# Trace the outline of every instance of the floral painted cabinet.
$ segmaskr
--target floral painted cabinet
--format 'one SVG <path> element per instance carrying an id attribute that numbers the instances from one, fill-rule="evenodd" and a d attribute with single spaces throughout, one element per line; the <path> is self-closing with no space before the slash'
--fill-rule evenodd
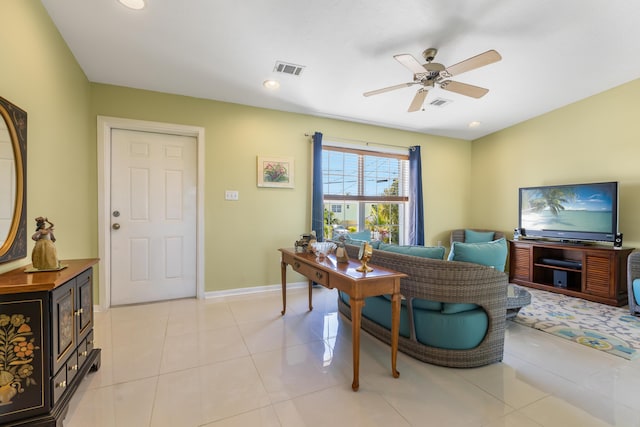
<path id="1" fill-rule="evenodd" d="M 44 339 L 48 336 L 43 320 L 47 313 L 48 297 L 47 293 L 20 294 L 20 298 L 12 297 L 3 297 L 0 304 L 0 420 L 8 420 L 20 418 L 24 413 L 43 413 L 50 402 L 44 389 L 49 377 L 49 372 L 47 353 L 48 340 Z"/>
<path id="2" fill-rule="evenodd" d="M 100 369 L 100 349 L 93 349 L 93 266 L 97 259 L 65 261 L 69 267 L 57 272 L 24 273 L 24 267 L 0 275 L 0 425 L 20 426 L 18 425 L 62 426 L 69 402 L 80 382 L 89 371 Z"/>

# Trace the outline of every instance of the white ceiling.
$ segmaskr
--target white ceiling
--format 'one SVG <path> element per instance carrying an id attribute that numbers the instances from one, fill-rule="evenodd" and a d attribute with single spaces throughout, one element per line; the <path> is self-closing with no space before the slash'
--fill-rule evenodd
<path id="1" fill-rule="evenodd" d="M 210 99 L 471 140 L 475 139 L 640 77 L 640 2 L 625 0 L 323 0 L 147 0 L 147 8 L 141 11 L 129 10 L 114 0 L 41 0 L 90 81 Z M 453 80 L 488 88 L 490 93 L 478 100 L 437 88 L 429 92 L 423 112 L 406 112 L 418 85 L 366 98 L 362 92 L 411 81 L 413 75 L 393 58 L 393 54 L 408 53 L 422 61 L 421 52 L 430 46 L 440 49 L 435 61 L 448 66 L 493 48 L 502 55 L 502 61 L 456 76 Z M 273 72 L 276 60 L 306 66 L 299 77 Z M 281 88 L 268 92 L 261 84 L 266 79 L 279 79 Z M 437 97 L 454 101 L 439 109 L 428 104 Z M 481 127 L 468 128 L 470 121 L 481 121 Z"/>

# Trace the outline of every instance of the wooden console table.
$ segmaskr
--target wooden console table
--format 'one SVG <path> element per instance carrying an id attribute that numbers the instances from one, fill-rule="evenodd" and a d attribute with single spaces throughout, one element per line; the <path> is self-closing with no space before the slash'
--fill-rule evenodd
<path id="1" fill-rule="evenodd" d="M 0 426 L 62 426 L 71 399 L 82 380 L 89 371 L 97 371 L 100 366 L 100 349 L 94 347 L 93 324 L 93 265 L 97 263 L 98 259 L 61 260 L 66 268 L 56 271 L 25 273 L 26 265 L 0 275 L 0 378 Z"/>
<path id="2" fill-rule="evenodd" d="M 365 297 L 390 294 L 392 303 L 391 356 L 392 373 L 393 377 L 398 378 L 399 374 L 396 367 L 400 318 L 400 279 L 408 276 L 405 274 L 373 265 L 374 271 L 366 273 L 357 272 L 356 268 L 360 266 L 360 262 L 338 263 L 332 254 L 322 260 L 317 260 L 315 255 L 307 253 L 296 253 L 294 249 L 279 249 L 282 254 L 281 271 L 283 307 L 281 314 L 284 315 L 286 310 L 286 271 L 287 265 L 291 265 L 293 270 L 303 275 L 309 279 L 309 310 L 312 310 L 312 283 L 314 282 L 330 289 L 337 289 L 349 295 L 352 321 L 353 391 L 357 391 L 359 387 L 359 364 L 361 313 Z"/>

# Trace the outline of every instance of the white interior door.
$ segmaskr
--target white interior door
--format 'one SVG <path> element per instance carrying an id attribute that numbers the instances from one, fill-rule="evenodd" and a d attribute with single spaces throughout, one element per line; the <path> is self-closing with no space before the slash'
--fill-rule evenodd
<path id="1" fill-rule="evenodd" d="M 118 305 L 196 296 L 196 285 L 197 145 L 195 137 L 129 130 L 111 129 L 111 217 L 111 305 Z"/>

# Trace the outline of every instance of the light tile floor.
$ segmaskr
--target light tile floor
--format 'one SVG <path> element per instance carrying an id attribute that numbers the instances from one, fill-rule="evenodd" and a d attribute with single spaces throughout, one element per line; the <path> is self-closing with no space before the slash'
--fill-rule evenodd
<path id="1" fill-rule="evenodd" d="M 191 299 L 113 308 L 95 315 L 96 346 L 102 348 L 101 370 L 86 377 L 71 402 L 65 427 L 108 426 L 163 426 L 180 427 L 203 426 L 484 426 L 488 427 L 579 426 L 640 426 L 640 361 L 630 362 L 508 321 L 503 362 L 475 369 L 450 369 L 427 364 L 398 353 L 399 379 L 391 377 L 389 347 L 364 332 L 361 341 L 360 392 L 352 393 L 351 324 L 337 313 L 336 292 L 317 287 L 314 291 L 314 311 L 307 312 L 306 289 L 289 290 L 287 315 L 280 316 L 281 294 L 277 292 L 204 300 Z"/>

